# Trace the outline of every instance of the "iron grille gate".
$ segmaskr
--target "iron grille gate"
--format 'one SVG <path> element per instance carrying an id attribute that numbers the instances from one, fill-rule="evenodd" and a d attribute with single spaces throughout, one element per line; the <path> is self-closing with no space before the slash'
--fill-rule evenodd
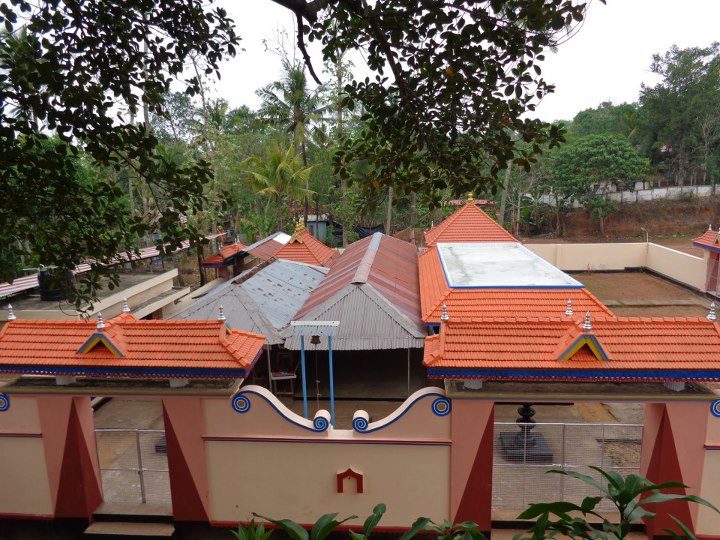
<path id="1" fill-rule="evenodd" d="M 598 496 L 591 487 L 576 479 L 557 474 L 545 474 L 552 469 L 580 472 L 601 480 L 600 474 L 588 467 L 592 465 L 621 474 L 639 473 L 643 424 L 553 423 L 519 424 L 512 422 L 495 422 L 493 469 L 493 508 L 523 510 L 531 503 L 565 500 L 579 504 L 585 496 Z M 599 510 L 609 510 L 613 508 L 600 505 Z"/>
<path id="2" fill-rule="evenodd" d="M 171 502 L 165 435 L 164 429 L 95 429 L 100 470 L 102 477 L 103 495 L 105 502 L 131 504 L 152 504 L 165 505 Z"/>

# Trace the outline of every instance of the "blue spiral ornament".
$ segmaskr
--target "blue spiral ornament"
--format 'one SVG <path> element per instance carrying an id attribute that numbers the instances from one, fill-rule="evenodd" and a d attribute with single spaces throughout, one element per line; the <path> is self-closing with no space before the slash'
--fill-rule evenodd
<path id="1" fill-rule="evenodd" d="M 8 394 L 4 393 L 0 393 L 0 412 L 3 412 L 8 410 L 10 406 L 10 400 Z"/>
<path id="2" fill-rule="evenodd" d="M 359 416 L 353 419 L 352 424 L 353 429 L 358 432 L 362 432 L 366 431 L 369 425 L 368 419 Z"/>
<path id="3" fill-rule="evenodd" d="M 716 417 L 720 418 L 720 400 L 715 400 L 711 405 L 711 414 Z"/>
<path id="4" fill-rule="evenodd" d="M 238 413 L 245 413 L 249 411 L 251 407 L 250 400 L 246 396 L 242 395 L 235 395 L 232 400 L 232 406 L 234 410 Z"/>
<path id="5" fill-rule="evenodd" d="M 316 416 L 313 420 L 313 429 L 318 432 L 324 432 L 329 428 L 330 424 L 327 418 L 320 416 Z"/>
<path id="6" fill-rule="evenodd" d="M 435 415 L 440 416 L 444 416 L 448 415 L 451 411 L 451 403 L 449 399 L 445 397 L 439 397 L 433 401 L 432 406 L 432 410 Z"/>

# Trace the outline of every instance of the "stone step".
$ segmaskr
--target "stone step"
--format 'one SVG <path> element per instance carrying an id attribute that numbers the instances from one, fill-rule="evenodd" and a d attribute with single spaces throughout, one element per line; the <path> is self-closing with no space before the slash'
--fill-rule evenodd
<path id="1" fill-rule="evenodd" d="M 158 523 L 154 522 L 146 523 L 141 522 L 97 521 L 88 526 L 83 535 L 88 538 L 114 538 L 118 539 L 123 538 L 143 538 L 148 539 L 171 538 L 174 534 L 175 529 L 173 525 L 169 523 Z"/>
<path id="2" fill-rule="evenodd" d="M 173 519 L 171 506 L 167 505 L 112 503 L 104 502 L 94 511 L 93 518 L 95 522 L 129 522 L 152 523 L 172 523 Z"/>

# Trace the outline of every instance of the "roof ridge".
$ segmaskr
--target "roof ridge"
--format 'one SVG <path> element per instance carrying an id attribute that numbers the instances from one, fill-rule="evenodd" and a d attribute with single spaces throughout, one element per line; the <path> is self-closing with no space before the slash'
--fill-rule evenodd
<path id="1" fill-rule="evenodd" d="M 382 238 L 382 233 L 377 232 L 373 234 L 368 246 L 358 264 L 355 272 L 351 280 L 351 283 L 359 284 L 360 283 L 367 283 L 371 269 L 377 255 Z"/>

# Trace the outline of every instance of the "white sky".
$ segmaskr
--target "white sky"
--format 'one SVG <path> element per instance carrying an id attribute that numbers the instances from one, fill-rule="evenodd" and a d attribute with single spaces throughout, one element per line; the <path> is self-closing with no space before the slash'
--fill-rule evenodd
<path id="1" fill-rule="evenodd" d="M 543 75 L 547 81 L 556 85 L 556 92 L 546 97 L 537 109 L 536 115 L 544 120 L 570 119 L 581 110 L 596 106 L 603 101 L 618 103 L 637 99 L 641 83 L 654 84 L 657 79 L 649 70 L 652 54 L 665 52 L 673 44 L 683 47 L 708 45 L 714 41 L 720 41 L 720 0 L 609 0 L 606 6 L 594 0 L 584 25 L 576 36 L 562 46 L 556 54 L 548 53 Z M 270 0 L 217 0 L 236 22 L 236 30 L 242 38 L 242 51 L 233 59 L 224 63 L 221 70 L 222 78 L 215 86 L 215 93 L 229 101 L 232 106 L 247 105 L 255 109 L 259 103 L 254 90 L 278 78 L 281 70 L 279 56 L 265 50 L 262 39 L 272 39 L 278 28 L 285 30 L 289 35 L 288 46 L 294 47 L 294 15 Z M 322 56 L 318 47 L 310 49 L 316 71 L 322 69 Z M 365 75 L 366 69 L 358 56 L 354 61 L 357 71 Z"/>

